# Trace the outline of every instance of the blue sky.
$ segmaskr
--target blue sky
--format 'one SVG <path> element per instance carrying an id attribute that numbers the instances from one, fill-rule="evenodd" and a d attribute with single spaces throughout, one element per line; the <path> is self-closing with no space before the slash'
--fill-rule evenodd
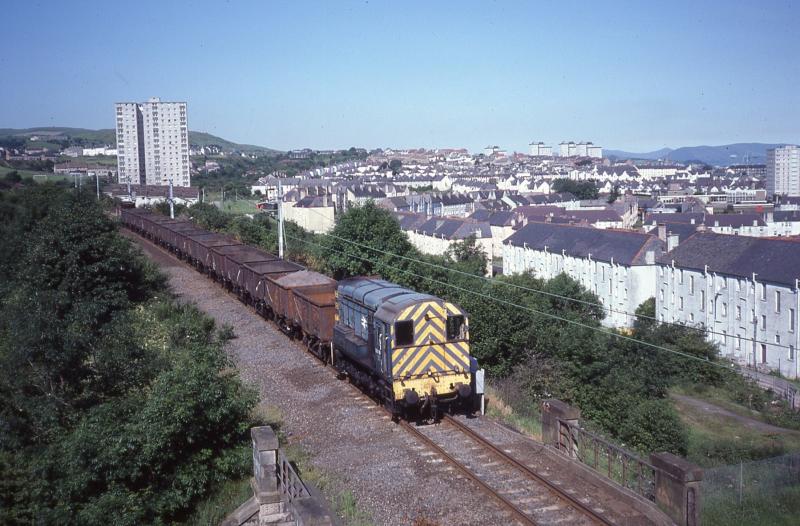
<path id="1" fill-rule="evenodd" d="M 739 142 L 800 142 L 800 4 L 793 2 L 467 2 L 303 2 L 233 1 L 225 2 L 45 2 L 6 0 L 3 11 L 3 51 L 0 55 L 0 127 L 65 126 L 113 128 L 113 102 L 153 97 L 188 101 L 190 129 L 210 132 L 231 140 L 279 148 L 402 147 L 467 147 L 474 151 L 490 143 L 523 152 L 530 141 L 591 140 L 608 148 L 644 151 L 662 147 Z"/>

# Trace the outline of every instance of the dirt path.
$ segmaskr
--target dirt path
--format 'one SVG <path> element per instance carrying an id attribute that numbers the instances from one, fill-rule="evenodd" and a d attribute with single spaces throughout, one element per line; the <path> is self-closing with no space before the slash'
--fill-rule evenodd
<path id="1" fill-rule="evenodd" d="M 756 419 L 744 416 L 710 402 L 681 394 L 671 393 L 670 397 L 682 403 L 692 407 L 707 414 L 728 418 L 736 421 L 748 428 L 763 433 L 797 433 L 797 431 L 772 425 Z"/>

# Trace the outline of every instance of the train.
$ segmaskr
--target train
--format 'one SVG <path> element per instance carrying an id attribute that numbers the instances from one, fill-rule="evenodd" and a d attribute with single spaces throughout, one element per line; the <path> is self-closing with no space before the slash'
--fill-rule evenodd
<path id="1" fill-rule="evenodd" d="M 272 321 L 288 336 L 299 340 L 321 361 L 334 367 L 342 379 L 347 379 L 388 409 L 394 418 L 412 421 L 436 421 L 446 412 L 475 412 L 478 408 L 480 386 L 476 386 L 477 362 L 470 353 L 468 314 L 458 306 L 441 298 L 417 292 L 374 276 L 351 277 L 338 281 L 262 250 L 242 243 L 231 236 L 202 229 L 190 220 L 174 219 L 142 209 L 123 208 L 118 211 L 122 225 L 165 249 L 219 283 L 264 318 Z"/>

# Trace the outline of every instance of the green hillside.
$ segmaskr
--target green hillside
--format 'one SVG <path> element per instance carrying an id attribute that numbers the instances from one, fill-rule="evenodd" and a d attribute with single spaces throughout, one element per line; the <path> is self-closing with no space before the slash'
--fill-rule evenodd
<path id="1" fill-rule="evenodd" d="M 105 129 L 95 130 L 79 128 L 61 127 L 36 127 L 23 129 L 5 128 L 0 128 L 0 139 L 7 137 L 13 137 L 30 140 L 30 137 L 37 136 L 40 140 L 31 142 L 33 146 L 44 143 L 52 143 L 56 141 L 67 141 L 85 146 L 99 146 L 107 144 L 115 144 L 115 133 L 113 129 Z M 189 131 L 189 138 L 190 144 L 200 146 L 217 145 L 227 151 L 261 152 L 266 153 L 280 153 L 275 149 L 252 145 L 238 144 L 204 132 Z"/>

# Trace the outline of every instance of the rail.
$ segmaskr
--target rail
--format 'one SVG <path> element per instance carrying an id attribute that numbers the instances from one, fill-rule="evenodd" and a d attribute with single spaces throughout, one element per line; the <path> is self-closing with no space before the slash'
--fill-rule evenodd
<path id="1" fill-rule="evenodd" d="M 576 459 L 620 485 L 635 492 L 649 500 L 655 502 L 656 468 L 652 465 L 634 454 L 577 425 L 558 419 L 557 449 Z"/>
<path id="2" fill-rule="evenodd" d="M 281 451 L 277 449 L 277 459 L 276 472 L 279 491 L 287 498 L 289 504 L 297 499 L 310 498 L 311 495 L 299 476 Z"/>
<path id="3" fill-rule="evenodd" d="M 493 443 L 472 429 L 456 419 L 448 415 L 445 415 L 445 420 L 493 453 L 499 457 L 506 463 L 518 469 L 530 478 L 545 486 L 551 493 L 566 501 L 577 510 L 588 517 L 593 521 L 599 524 L 609 525 L 612 524 L 611 520 L 586 505 L 568 492 L 557 486 L 549 480 L 518 460 L 499 448 Z"/>

